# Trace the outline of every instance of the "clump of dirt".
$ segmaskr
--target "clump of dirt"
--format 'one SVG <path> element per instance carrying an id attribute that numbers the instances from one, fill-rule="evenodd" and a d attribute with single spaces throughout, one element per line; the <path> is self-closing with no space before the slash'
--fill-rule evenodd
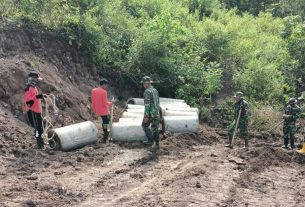
<path id="1" fill-rule="evenodd" d="M 287 163 L 292 161 L 292 155 L 285 150 L 282 149 L 269 146 L 264 146 L 266 147 L 262 147 L 252 148 L 244 154 L 242 155 L 245 159 L 249 161 L 250 169 L 249 167 L 248 171 L 254 173 L 258 173 L 271 166 L 282 166 L 287 164 Z"/>

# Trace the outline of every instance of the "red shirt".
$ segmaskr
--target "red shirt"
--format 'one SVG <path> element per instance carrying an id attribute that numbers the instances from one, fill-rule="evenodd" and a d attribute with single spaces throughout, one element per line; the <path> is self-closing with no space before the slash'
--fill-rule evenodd
<path id="1" fill-rule="evenodd" d="M 25 91 L 23 100 L 24 102 L 25 103 L 31 100 L 35 101 L 34 102 L 34 103 L 30 108 L 28 105 L 29 110 L 30 110 L 37 113 L 41 113 L 41 100 L 36 98 L 36 95 L 40 94 L 39 93 L 37 87 L 31 86 L 28 87 L 30 88 L 26 91 Z"/>
<path id="2" fill-rule="evenodd" d="M 102 88 L 93 88 L 91 92 L 91 97 L 92 111 L 96 113 L 97 115 L 102 116 L 109 115 L 109 113 L 108 106 L 112 106 L 112 102 L 108 102 L 107 93 L 108 92 L 104 89 Z"/>

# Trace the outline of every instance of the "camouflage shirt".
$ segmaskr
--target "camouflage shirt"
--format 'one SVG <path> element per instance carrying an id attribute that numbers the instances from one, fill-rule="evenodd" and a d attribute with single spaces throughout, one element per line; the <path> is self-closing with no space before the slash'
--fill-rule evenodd
<path id="1" fill-rule="evenodd" d="M 159 116 L 159 94 L 157 90 L 152 86 L 151 86 L 145 90 L 144 93 L 144 103 L 145 107 L 144 116 L 153 117 L 155 117 Z"/>
<path id="2" fill-rule="evenodd" d="M 240 119 L 247 119 L 249 115 L 250 110 L 249 105 L 245 100 L 241 99 L 241 100 L 235 103 L 234 106 L 234 119 L 237 120 L 238 118 L 239 113 L 240 109 L 242 110 L 241 113 Z"/>
<path id="3" fill-rule="evenodd" d="M 290 105 L 288 105 L 285 110 L 285 114 L 287 115 L 291 115 L 285 119 L 285 122 L 288 123 L 295 123 L 298 118 L 300 117 L 301 111 L 300 107 L 296 105 L 294 107 Z"/>

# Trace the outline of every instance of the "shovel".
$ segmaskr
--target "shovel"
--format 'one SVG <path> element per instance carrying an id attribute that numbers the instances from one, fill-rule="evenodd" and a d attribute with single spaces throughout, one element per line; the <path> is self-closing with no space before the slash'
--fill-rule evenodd
<path id="1" fill-rule="evenodd" d="M 240 109 L 239 112 L 237 120 L 234 131 L 231 143 L 230 144 L 231 149 L 233 146 L 233 142 L 235 137 L 239 122 L 241 114 L 242 109 Z"/>
<path id="2" fill-rule="evenodd" d="M 110 123 L 110 128 L 109 126 L 110 131 L 109 142 L 112 142 L 112 128 L 113 120 L 114 108 L 114 104 L 112 100 L 111 114 Z"/>

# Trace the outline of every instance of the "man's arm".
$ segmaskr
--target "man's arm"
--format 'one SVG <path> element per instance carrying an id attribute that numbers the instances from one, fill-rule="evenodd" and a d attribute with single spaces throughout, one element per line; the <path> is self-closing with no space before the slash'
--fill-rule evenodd
<path id="1" fill-rule="evenodd" d="M 150 106 L 151 100 L 150 100 L 151 98 L 150 93 L 146 90 L 144 93 L 144 108 L 145 106 L 144 113 L 144 117 L 149 117 L 150 112 L 149 109 L 150 111 Z"/>

